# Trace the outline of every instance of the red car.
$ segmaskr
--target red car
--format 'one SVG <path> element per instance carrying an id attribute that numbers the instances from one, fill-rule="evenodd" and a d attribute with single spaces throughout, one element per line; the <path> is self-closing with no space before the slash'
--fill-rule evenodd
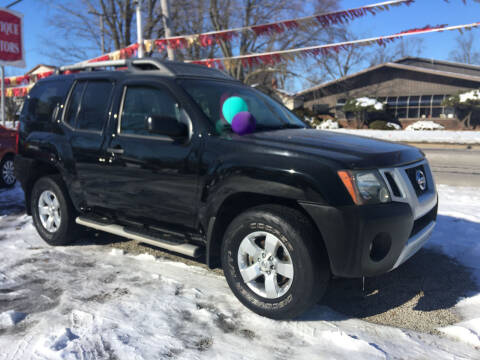
<path id="1" fill-rule="evenodd" d="M 13 187 L 16 181 L 14 170 L 14 157 L 17 152 L 18 136 L 18 131 L 12 129 L 8 129 L 0 125 L 0 187 Z"/>

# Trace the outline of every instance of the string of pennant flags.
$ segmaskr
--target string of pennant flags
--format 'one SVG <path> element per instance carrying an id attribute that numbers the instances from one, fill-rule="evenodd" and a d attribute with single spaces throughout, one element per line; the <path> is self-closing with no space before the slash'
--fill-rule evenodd
<path id="1" fill-rule="evenodd" d="M 390 0 L 359 7 L 345 10 L 316 14 L 304 17 L 284 20 L 264 24 L 241 27 L 231 29 L 180 36 L 149 40 L 144 40 L 144 47 L 147 53 L 155 51 L 163 51 L 168 48 L 177 49 L 185 48 L 194 44 L 197 44 L 203 47 L 213 46 L 221 41 L 228 41 L 245 31 L 249 31 L 254 32 L 257 36 L 270 35 L 300 28 L 309 28 L 313 26 L 319 26 L 326 27 L 338 24 L 344 24 L 358 18 L 369 14 L 374 15 L 380 12 L 388 10 L 392 7 L 403 5 L 410 5 L 415 0 Z M 139 46 L 140 45 L 136 43 L 122 49 L 82 62 L 82 63 L 88 63 L 112 60 L 126 59 L 136 56 Z M 43 78 L 52 75 L 52 71 L 39 74 L 16 76 L 5 78 L 4 85 L 8 87 L 17 87 L 34 83 Z M 12 94 L 11 89 L 6 89 L 7 93 Z M 16 93 L 22 92 L 18 89 Z"/>
<path id="2" fill-rule="evenodd" d="M 197 60 L 185 60 L 185 62 L 193 63 L 221 69 L 225 69 L 226 64 L 228 68 L 229 63 L 233 61 L 240 61 L 244 67 L 250 67 L 260 65 L 273 65 L 283 61 L 294 61 L 297 57 L 314 56 L 327 56 L 333 52 L 337 53 L 355 46 L 367 46 L 375 44 L 382 46 L 404 37 L 439 32 L 458 30 L 458 31 L 469 30 L 480 26 L 480 21 L 475 23 L 453 26 L 449 26 L 445 24 L 433 26 L 428 25 L 422 28 L 416 28 L 389 35 L 330 44 L 291 49 L 262 53 L 241 55 L 232 57 L 217 58 Z"/>
<path id="3" fill-rule="evenodd" d="M 175 49 L 183 49 L 195 45 L 203 47 L 208 47 L 213 46 L 223 41 L 230 41 L 243 32 L 253 32 L 258 36 L 271 35 L 301 28 L 306 29 L 316 26 L 320 26 L 324 28 L 339 24 L 344 24 L 356 19 L 370 14 L 374 15 L 380 12 L 389 10 L 392 7 L 404 5 L 411 5 L 415 0 L 390 0 L 355 8 L 344 10 L 325 13 L 320 13 L 304 17 L 284 20 L 263 24 L 240 27 L 231 29 L 207 32 L 204 33 L 154 39 L 144 40 L 144 45 L 146 53 L 155 51 L 162 52 L 168 48 Z M 133 56 L 138 51 L 138 44 L 133 44 L 126 48 L 109 53 L 86 61 L 87 62 L 94 62 L 123 59 Z"/>
<path id="4" fill-rule="evenodd" d="M 30 74 L 18 76 L 6 77 L 4 83 L 5 86 L 16 86 L 24 84 L 27 84 L 31 82 L 35 83 L 39 80 L 52 75 L 54 71 L 50 71 L 42 73 L 28 75 Z"/>
<path id="5" fill-rule="evenodd" d="M 376 44 L 382 46 L 404 37 L 432 33 L 457 30 L 462 33 L 465 30 L 471 30 L 480 26 L 480 21 L 475 23 L 451 26 L 445 24 L 432 26 L 428 25 L 424 27 L 411 29 L 390 35 L 369 38 L 330 44 L 283 50 L 261 53 L 249 54 L 229 57 L 195 60 L 185 60 L 185 62 L 197 64 L 220 69 L 228 68 L 232 62 L 241 62 L 242 66 L 247 67 L 252 67 L 262 65 L 272 65 L 282 62 L 293 61 L 299 57 L 312 56 L 328 56 L 333 52 L 337 53 L 351 48 L 357 46 L 368 46 Z M 5 86 L 17 86 L 4 89 L 6 97 L 21 97 L 26 96 L 35 82 L 41 79 L 53 75 L 54 71 L 49 71 L 43 73 L 32 75 L 27 75 L 5 78 Z M 139 45 L 134 44 L 118 51 L 120 53 L 118 58 L 112 58 L 110 53 L 101 57 L 84 62 L 85 63 L 129 58 L 135 55 Z M 151 40 L 145 40 L 144 44 L 148 52 L 148 45 Z M 73 73 L 70 71 L 66 71 L 64 74 Z"/>

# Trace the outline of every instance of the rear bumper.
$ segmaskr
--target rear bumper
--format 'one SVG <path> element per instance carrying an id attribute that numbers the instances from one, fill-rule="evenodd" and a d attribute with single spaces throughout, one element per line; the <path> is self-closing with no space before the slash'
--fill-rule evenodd
<path id="1" fill-rule="evenodd" d="M 384 204 L 365 206 L 334 207 L 305 203 L 301 204 L 314 220 L 321 234 L 328 253 L 332 273 L 337 276 L 348 277 L 375 276 L 389 271 L 397 267 L 418 251 L 429 238 L 435 225 L 437 210 L 437 201 L 435 205 L 423 216 L 416 220 L 408 203 L 395 202 Z"/>

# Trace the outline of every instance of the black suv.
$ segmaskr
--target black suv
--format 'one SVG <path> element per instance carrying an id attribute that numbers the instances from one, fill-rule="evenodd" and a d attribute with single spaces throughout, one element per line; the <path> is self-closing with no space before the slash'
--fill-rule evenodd
<path id="1" fill-rule="evenodd" d="M 92 64 L 82 67 L 59 68 L 59 75 L 38 82 L 31 91 L 22 110 L 19 141 L 19 154 L 15 160 L 16 174 L 24 189 L 27 208 L 41 237 L 52 246 L 72 243 L 79 228 L 86 227 L 114 234 L 193 257 L 203 257 L 210 267 L 222 266 L 229 285 L 241 302 L 259 314 L 276 319 L 296 317 L 321 298 L 332 275 L 344 277 L 374 276 L 394 269 L 419 250 L 433 231 L 437 212 L 437 191 L 424 153 L 414 147 L 332 132 L 311 129 L 280 104 L 258 91 L 230 78 L 222 72 L 197 65 L 141 59 Z M 241 97 L 256 120 L 256 131 L 243 135 L 236 134 L 222 116 L 222 105 L 229 96 Z"/>

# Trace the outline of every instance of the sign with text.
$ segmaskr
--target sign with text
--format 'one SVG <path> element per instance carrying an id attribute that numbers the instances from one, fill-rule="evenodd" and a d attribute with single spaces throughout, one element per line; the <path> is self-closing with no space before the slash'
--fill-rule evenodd
<path id="1" fill-rule="evenodd" d="M 20 67 L 25 67 L 25 57 L 23 45 L 23 15 L 19 13 L 6 9 L 0 8 L 0 65 Z"/>

